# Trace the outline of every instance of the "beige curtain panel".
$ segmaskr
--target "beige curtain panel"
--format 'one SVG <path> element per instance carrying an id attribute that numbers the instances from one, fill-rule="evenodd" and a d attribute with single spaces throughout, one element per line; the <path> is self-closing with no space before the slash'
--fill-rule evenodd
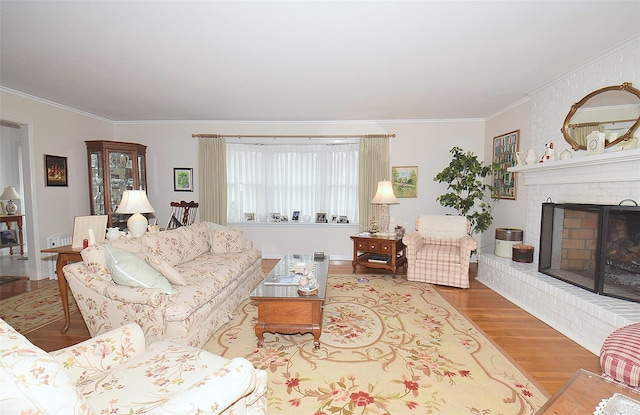
<path id="1" fill-rule="evenodd" d="M 200 217 L 201 221 L 208 221 L 223 225 L 227 225 L 227 185 L 226 162 L 226 146 L 225 139 L 221 137 L 216 137 L 212 138 L 199 138 L 198 160 L 200 205 Z"/>
<path id="2" fill-rule="evenodd" d="M 369 221 L 374 218 L 379 223 L 380 211 L 380 205 L 373 205 L 370 203 L 376 193 L 378 181 L 385 180 L 390 180 L 389 175 L 389 137 L 371 137 L 369 138 L 360 140 L 359 169 L 359 228 L 361 232 L 369 230 Z"/>

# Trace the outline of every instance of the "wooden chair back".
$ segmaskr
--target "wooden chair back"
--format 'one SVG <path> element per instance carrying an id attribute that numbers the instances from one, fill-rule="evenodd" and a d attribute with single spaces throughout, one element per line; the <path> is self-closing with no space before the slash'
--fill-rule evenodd
<path id="1" fill-rule="evenodd" d="M 171 209 L 168 223 L 165 229 L 174 229 L 183 226 L 187 226 L 194 223 L 199 203 L 192 201 L 188 202 L 184 201 L 178 202 L 170 202 Z"/>

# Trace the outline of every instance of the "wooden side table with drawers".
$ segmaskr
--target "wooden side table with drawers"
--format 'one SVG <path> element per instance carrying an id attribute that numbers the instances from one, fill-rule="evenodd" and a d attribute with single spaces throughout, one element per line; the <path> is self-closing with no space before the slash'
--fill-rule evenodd
<path id="1" fill-rule="evenodd" d="M 398 269 L 402 267 L 405 273 L 407 266 L 406 247 L 402 241 L 402 236 L 398 236 L 394 234 L 389 235 L 370 234 L 372 235 L 364 236 L 357 235 L 351 236 L 354 246 L 352 266 L 354 274 L 357 266 L 360 265 L 369 268 L 387 269 L 392 271 L 394 275 L 398 273 Z"/>

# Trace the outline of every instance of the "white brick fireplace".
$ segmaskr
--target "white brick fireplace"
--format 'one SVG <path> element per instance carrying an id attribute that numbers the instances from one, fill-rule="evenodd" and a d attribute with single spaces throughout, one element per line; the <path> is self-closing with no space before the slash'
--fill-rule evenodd
<path id="1" fill-rule="evenodd" d="M 542 203 L 549 201 L 556 203 L 582 203 L 617 204 L 626 199 L 635 199 L 636 203 L 640 194 L 640 149 L 621 152 L 608 152 L 604 154 L 576 157 L 572 159 L 517 167 L 513 169 L 525 180 L 527 203 L 525 238 L 524 243 L 535 246 L 534 264 L 523 264 L 489 254 L 479 254 L 478 280 L 594 353 L 598 355 L 602 343 L 608 334 L 619 327 L 640 321 L 640 303 L 631 302 L 598 295 L 558 280 L 537 271 L 537 254 L 539 250 L 540 224 Z"/>

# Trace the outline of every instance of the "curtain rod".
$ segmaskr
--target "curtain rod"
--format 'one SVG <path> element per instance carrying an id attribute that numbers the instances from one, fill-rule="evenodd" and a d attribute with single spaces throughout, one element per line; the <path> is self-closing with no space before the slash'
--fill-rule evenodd
<path id="1" fill-rule="evenodd" d="M 392 138 L 396 137 L 396 134 L 345 134 L 341 135 L 337 134 L 321 134 L 293 135 L 282 134 L 264 135 L 254 134 L 256 135 L 249 135 L 235 134 L 231 135 L 223 134 L 192 134 L 192 138 L 275 138 L 328 138 Z"/>

